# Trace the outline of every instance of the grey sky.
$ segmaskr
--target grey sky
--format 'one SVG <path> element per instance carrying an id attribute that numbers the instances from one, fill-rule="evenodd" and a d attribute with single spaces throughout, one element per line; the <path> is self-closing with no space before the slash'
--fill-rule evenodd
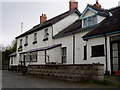
<path id="1" fill-rule="evenodd" d="M 23 32 L 27 31 L 28 30 L 34 26 L 38 24 L 39 24 L 39 18 L 42 13 L 47 15 L 48 20 L 49 19 L 60 14 L 65 12 L 69 10 L 69 0 L 44 0 L 44 2 L 41 1 L 43 0 L 34 0 L 34 3 L 33 1 L 25 0 L 22 2 L 20 2 L 24 0 L 1 0 L 3 1 L 0 4 L 0 20 L 2 20 L 2 22 L 0 22 L 0 44 L 7 45 L 11 44 L 12 40 L 14 40 L 15 37 L 21 34 L 20 23 L 22 22 L 24 23 Z M 120 0 L 99 0 L 99 2 L 102 6 L 103 8 L 107 9 L 118 6 L 118 1 L 120 1 Z M 82 14 L 82 12 L 85 8 L 87 4 L 87 3 L 92 4 L 96 3 L 95 2 L 95 0 L 77 0 L 79 3 L 79 10 Z"/>

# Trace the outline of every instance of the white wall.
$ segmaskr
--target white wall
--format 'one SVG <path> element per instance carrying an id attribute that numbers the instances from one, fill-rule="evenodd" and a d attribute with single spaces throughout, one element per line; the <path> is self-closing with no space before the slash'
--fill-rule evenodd
<path id="1" fill-rule="evenodd" d="M 83 61 L 86 61 L 82 59 L 84 59 L 84 47 L 86 44 L 86 40 L 85 42 L 82 38 L 83 34 L 84 36 L 88 31 L 84 32 L 82 32 L 75 35 L 76 39 L 75 40 L 76 43 L 75 44 L 76 49 L 75 47 L 75 63 L 78 64 L 82 64 L 86 63 L 87 65 L 87 63 Z"/>
<path id="2" fill-rule="evenodd" d="M 74 13 L 72 14 L 60 21 L 53 25 L 53 36 L 60 32 L 60 31 L 64 29 L 76 21 L 79 17 L 77 13 Z"/>
<path id="3" fill-rule="evenodd" d="M 52 26 L 47 27 L 43 29 L 28 35 L 28 46 L 24 46 L 25 42 L 25 36 L 18 39 L 17 40 L 17 50 L 20 45 L 20 39 L 22 39 L 23 43 L 22 42 L 23 46 L 22 44 L 23 48 L 23 51 L 22 52 L 27 51 L 33 49 L 40 48 L 53 45 L 56 44 L 58 44 L 63 43 L 63 47 L 67 45 L 69 45 L 67 46 L 71 45 L 71 41 L 70 43 L 68 43 L 64 40 L 62 39 L 61 38 L 59 42 L 59 40 L 55 41 L 52 37 L 52 32 L 54 35 L 58 33 L 58 31 L 61 31 L 62 30 L 73 23 L 74 22 L 79 18 L 78 14 L 74 13 L 70 15 L 62 20 L 58 22 Z M 49 37 L 48 35 L 48 40 L 47 41 L 43 41 L 44 37 L 44 30 L 47 29 L 48 29 Z M 34 34 L 35 33 L 37 33 L 37 43 L 35 44 L 33 44 Z M 19 54 L 20 52 L 17 52 L 17 60 L 19 63 Z M 69 37 L 67 37 L 68 39 L 66 40 L 69 40 Z M 71 55 L 68 57 L 71 58 Z M 53 52 L 52 50 L 51 52 Z M 64 44 L 65 43 L 67 44 Z"/>
<path id="4" fill-rule="evenodd" d="M 91 64 L 92 63 L 98 63 L 99 61 L 100 64 L 104 64 L 104 72 L 106 69 L 106 57 L 107 56 L 96 57 L 91 57 L 92 55 L 91 56 L 92 52 L 91 54 L 92 50 L 91 52 L 91 46 L 101 45 L 104 44 L 104 54 L 106 55 L 105 48 L 105 38 L 103 37 L 96 37 L 98 38 L 89 39 L 87 42 L 87 46 L 88 56 L 87 54 L 88 60 L 87 58 L 86 62 Z M 110 71 L 110 65 L 109 67 L 110 62 L 108 60 L 108 66 L 109 66 L 108 70 Z M 108 45 L 108 51 L 110 49 Z M 108 44 L 109 46 L 109 43 Z M 108 59 L 109 59 L 109 58 L 108 57 Z"/>
<path id="5" fill-rule="evenodd" d="M 99 23 L 105 19 L 105 17 L 98 15 L 97 16 L 97 23 Z"/>
<path id="6" fill-rule="evenodd" d="M 72 64 L 73 62 L 73 45 L 72 47 L 73 43 L 72 45 L 73 41 L 73 36 L 71 35 L 69 36 L 56 39 L 55 38 L 55 42 L 56 44 L 61 43 L 63 45 L 60 47 L 67 47 L 67 64 Z"/>
<path id="7" fill-rule="evenodd" d="M 118 6 L 120 6 L 120 0 L 118 3 Z"/>
<path id="8" fill-rule="evenodd" d="M 10 56 L 9 66 L 13 66 L 18 65 L 18 63 L 15 56 L 11 57 Z M 13 64 L 11 64 L 11 60 L 13 59 Z"/>
<path id="9" fill-rule="evenodd" d="M 59 47 L 61 46 L 54 48 L 46 51 L 47 55 L 48 57 L 49 55 L 49 62 L 54 62 L 61 63 L 61 47 Z"/>

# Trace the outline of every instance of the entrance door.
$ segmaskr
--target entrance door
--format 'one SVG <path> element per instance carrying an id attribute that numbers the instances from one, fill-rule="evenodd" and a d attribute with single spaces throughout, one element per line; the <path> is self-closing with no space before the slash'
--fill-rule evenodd
<path id="1" fill-rule="evenodd" d="M 114 72 L 115 71 L 120 71 L 120 39 L 118 38 L 117 40 L 111 41 L 111 68 L 113 74 Z M 117 37 L 118 37 L 118 36 L 117 35 Z"/>

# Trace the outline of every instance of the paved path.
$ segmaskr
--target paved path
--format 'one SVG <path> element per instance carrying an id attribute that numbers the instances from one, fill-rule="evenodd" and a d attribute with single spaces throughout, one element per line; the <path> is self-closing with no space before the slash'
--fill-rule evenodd
<path id="1" fill-rule="evenodd" d="M 3 74 L 3 81 L 2 79 L 3 85 L 2 83 L 4 89 L 5 88 L 82 88 L 85 87 L 71 82 L 62 81 L 58 80 L 47 79 L 43 79 L 27 76 L 25 76 L 19 73 L 12 72 L 8 71 L 3 71 L 2 76 Z"/>

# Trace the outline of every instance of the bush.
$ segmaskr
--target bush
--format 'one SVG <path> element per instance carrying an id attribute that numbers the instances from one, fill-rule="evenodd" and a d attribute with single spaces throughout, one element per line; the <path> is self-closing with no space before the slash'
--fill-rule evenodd
<path id="1" fill-rule="evenodd" d="M 96 84 L 104 85 L 108 85 L 112 83 L 108 81 L 103 79 L 104 80 L 95 80 L 91 81 L 91 83 Z"/>

